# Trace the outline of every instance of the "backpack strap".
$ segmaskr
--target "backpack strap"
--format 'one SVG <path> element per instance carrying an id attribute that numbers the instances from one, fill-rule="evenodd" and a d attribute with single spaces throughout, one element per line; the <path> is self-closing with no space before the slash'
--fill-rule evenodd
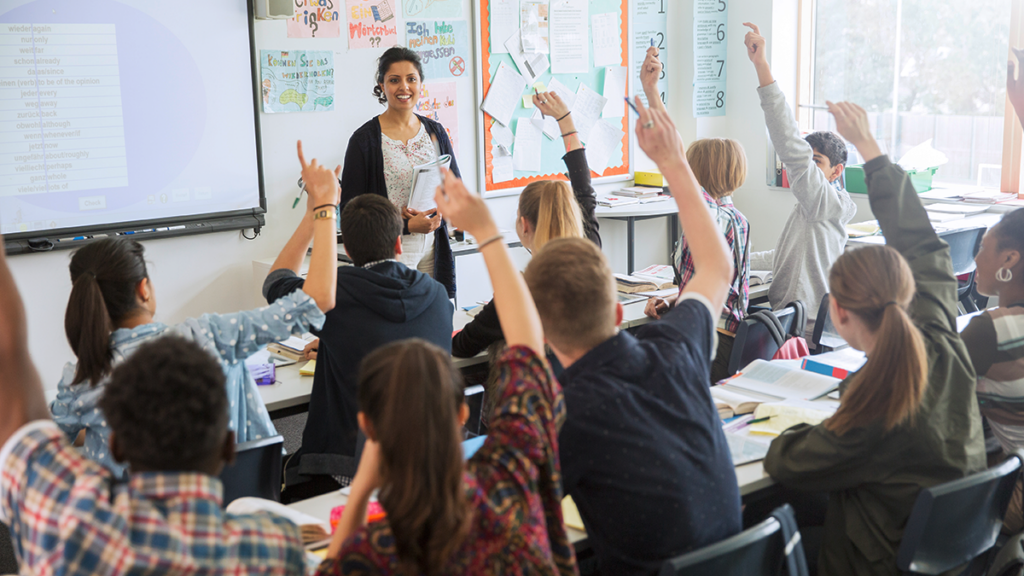
<path id="1" fill-rule="evenodd" d="M 778 347 L 781 348 L 787 338 L 786 334 L 781 323 L 773 312 L 769 310 L 761 310 L 750 316 L 766 326 L 770 334 Z"/>
<path id="2" fill-rule="evenodd" d="M 797 300 L 786 305 L 787 308 L 794 308 L 795 312 L 794 320 L 790 330 L 789 335 L 794 337 L 803 336 L 807 320 L 807 314 L 806 305 L 801 301 Z"/>
<path id="3" fill-rule="evenodd" d="M 789 504 L 785 504 L 774 510 L 770 516 L 780 523 L 784 546 L 784 555 L 788 576 L 808 576 L 809 574 L 800 534 L 792 508 Z"/>

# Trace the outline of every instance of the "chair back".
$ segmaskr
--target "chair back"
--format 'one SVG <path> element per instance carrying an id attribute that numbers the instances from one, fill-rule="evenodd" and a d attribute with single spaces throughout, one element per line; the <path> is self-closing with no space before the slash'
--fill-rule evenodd
<path id="1" fill-rule="evenodd" d="M 794 303 L 778 311 L 762 310 L 747 315 L 737 330 L 728 366 L 729 375 L 733 374 L 756 359 L 770 360 L 789 337 L 795 333 L 802 334 L 803 328 L 796 321 L 800 309 Z"/>
<path id="2" fill-rule="evenodd" d="M 937 575 L 967 563 L 993 546 L 1000 532 L 1007 507 L 1024 458 L 1024 452 L 1017 451 L 997 466 L 963 478 L 921 490 L 908 519 L 897 555 L 897 565 L 902 571 L 918 574 Z"/>
<path id="3" fill-rule="evenodd" d="M 791 506 L 787 504 L 775 510 L 772 516 L 758 524 L 734 536 L 667 561 L 662 566 L 658 576 L 798 576 L 806 573 L 806 566 Z M 792 531 L 795 536 L 785 537 L 786 531 Z M 787 555 L 792 557 L 797 562 L 787 562 Z M 801 572 L 794 564 L 803 567 Z M 787 524 L 791 530 L 784 529 Z"/>
<path id="4" fill-rule="evenodd" d="M 283 436 L 278 436 L 237 444 L 235 462 L 225 466 L 220 475 L 223 486 L 223 505 L 226 506 L 236 499 L 243 497 L 257 497 L 280 502 L 281 497 Z"/>
<path id="5" fill-rule="evenodd" d="M 946 241 L 950 248 L 950 254 L 953 266 L 953 273 L 958 276 L 974 272 L 976 268 L 974 259 L 980 248 L 981 241 L 987 229 L 986 227 L 978 227 L 938 233 L 939 237 Z"/>
<path id="6" fill-rule="evenodd" d="M 827 293 L 823 296 L 818 308 L 818 312 L 815 318 L 815 324 L 812 335 L 812 344 L 814 348 L 814 354 L 840 349 L 848 345 L 839 334 L 831 320 L 830 315 L 830 297 Z"/>

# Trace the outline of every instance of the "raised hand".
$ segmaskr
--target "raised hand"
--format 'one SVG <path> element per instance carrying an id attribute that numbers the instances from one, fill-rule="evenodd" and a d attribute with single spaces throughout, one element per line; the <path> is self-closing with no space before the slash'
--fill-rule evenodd
<path id="1" fill-rule="evenodd" d="M 340 165 L 333 170 L 319 164 L 315 158 L 311 162 L 307 163 L 304 157 L 301 139 L 297 143 L 298 156 L 302 170 L 302 178 L 305 184 L 308 197 L 308 205 L 309 209 L 324 205 L 337 205 L 340 201 L 340 187 L 338 181 L 338 176 L 342 170 Z"/>
<path id="2" fill-rule="evenodd" d="M 670 118 L 665 111 L 644 106 L 640 98 L 636 96 L 635 103 L 640 118 L 636 125 L 636 133 L 640 147 L 648 157 L 661 167 L 677 163 L 686 164 L 681 138 Z"/>
<path id="3" fill-rule="evenodd" d="M 646 94 L 652 90 L 656 91 L 657 87 L 657 83 L 660 79 L 663 68 L 663 64 L 659 60 L 660 50 L 653 46 L 647 49 L 647 54 L 641 68 L 640 76 L 641 84 Z"/>
<path id="4" fill-rule="evenodd" d="M 854 145 L 863 157 L 865 162 L 874 159 L 882 154 L 872 133 L 867 113 L 862 107 L 850 102 L 844 102 L 834 103 L 827 100 L 829 111 L 834 116 L 839 134 Z"/>
<path id="5" fill-rule="evenodd" d="M 541 112 L 545 116 L 551 117 L 558 119 L 565 117 L 569 112 L 569 108 L 556 92 L 542 92 L 536 94 L 532 97 L 534 104 Z"/>
<path id="6" fill-rule="evenodd" d="M 767 64 L 766 45 L 766 40 L 761 34 L 758 26 L 750 22 L 746 22 L 742 24 L 752 30 L 744 36 L 744 43 L 747 49 L 748 58 L 755 64 Z"/>
<path id="7" fill-rule="evenodd" d="M 452 225 L 469 233 L 479 241 L 484 241 L 498 234 L 498 230 L 484 200 L 477 194 L 468 190 L 462 181 L 449 171 L 445 171 L 445 181 L 443 187 L 438 187 L 434 198 L 438 208 Z"/>

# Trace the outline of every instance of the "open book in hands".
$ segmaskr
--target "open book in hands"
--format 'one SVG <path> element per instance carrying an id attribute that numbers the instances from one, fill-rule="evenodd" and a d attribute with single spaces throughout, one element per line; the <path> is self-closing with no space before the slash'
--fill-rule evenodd
<path id="1" fill-rule="evenodd" d="M 450 155 L 446 154 L 441 156 L 436 160 L 415 166 L 413 170 L 413 176 L 408 207 L 420 212 L 425 212 L 436 208 L 434 197 L 437 187 L 442 184 L 440 167 L 448 171 L 452 159 Z"/>

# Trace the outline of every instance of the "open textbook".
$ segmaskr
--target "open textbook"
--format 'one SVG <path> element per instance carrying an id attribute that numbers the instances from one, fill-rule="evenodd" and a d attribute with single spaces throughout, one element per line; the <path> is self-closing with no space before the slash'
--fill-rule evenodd
<path id="1" fill-rule="evenodd" d="M 421 212 L 432 210 L 437 206 L 434 200 L 436 188 L 442 184 L 440 168 L 449 169 L 451 162 L 451 155 L 445 154 L 436 160 L 415 166 L 413 170 L 413 176 L 408 207 Z"/>
<path id="2" fill-rule="evenodd" d="M 776 401 L 789 399 L 814 400 L 825 396 L 839 387 L 840 379 L 802 370 L 798 367 L 790 368 L 777 363 L 758 359 L 752 362 L 735 376 L 718 387 L 737 393 L 754 397 L 758 395 L 767 396 Z"/>

